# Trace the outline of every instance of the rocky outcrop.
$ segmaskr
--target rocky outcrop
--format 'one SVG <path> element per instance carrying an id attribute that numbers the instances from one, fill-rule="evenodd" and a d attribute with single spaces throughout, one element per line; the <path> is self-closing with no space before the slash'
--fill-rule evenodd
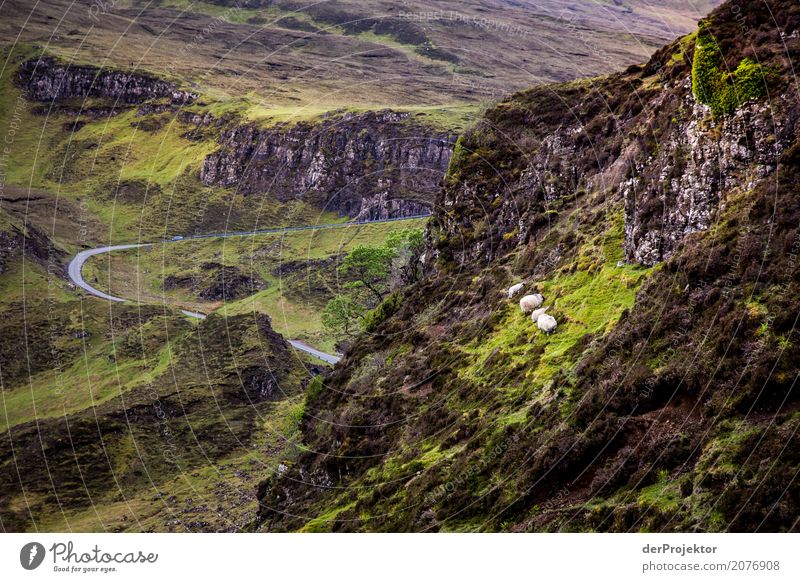
<path id="1" fill-rule="evenodd" d="M 199 294 L 200 298 L 213 301 L 229 301 L 250 295 L 265 288 L 267 284 L 254 273 L 246 274 L 234 266 L 219 266 L 207 287 L 201 290 Z"/>
<path id="2" fill-rule="evenodd" d="M 461 262 L 479 259 L 488 261 L 514 246 L 525 244 L 565 206 L 587 193 L 602 193 L 623 198 L 625 217 L 625 259 L 649 266 L 670 258 L 688 234 L 709 229 L 726 198 L 721 194 L 747 191 L 755 182 L 774 172 L 780 155 L 794 139 L 800 119 L 800 108 L 793 90 L 780 79 L 781 61 L 775 58 L 776 50 L 763 45 L 755 56 L 761 67 L 757 84 L 770 98 L 748 98 L 739 103 L 732 114 L 716 115 L 693 95 L 693 45 L 683 40 L 663 48 L 648 63 L 608 77 L 532 89 L 514 96 L 487 113 L 487 119 L 465 136 L 456 151 L 454 169 L 437 205 L 449 211 L 436 216 L 430 238 L 433 247 L 440 241 L 457 242 L 459 248 L 442 249 Z M 800 49 L 800 37 L 790 34 L 798 24 L 784 12 L 785 47 L 790 52 Z M 729 47 L 725 67 L 732 69 L 752 55 L 751 49 Z M 714 30 L 717 39 L 729 34 L 727 23 Z M 734 28 L 729 44 L 737 41 Z"/>
<path id="3" fill-rule="evenodd" d="M 52 274 L 63 275 L 63 269 L 61 262 L 64 256 L 64 252 L 56 248 L 50 238 L 38 228 L 32 225 L 23 226 L 12 223 L 0 230 L 0 275 L 8 270 L 10 262 L 19 259 L 34 261 L 51 270 Z M 5 219 L 5 213 L 0 210 L 0 219 Z"/>
<path id="4" fill-rule="evenodd" d="M 173 84 L 146 73 L 104 69 L 92 66 L 64 64 L 51 57 L 43 57 L 38 59 L 32 59 L 21 64 L 17 72 L 15 81 L 25 92 L 29 100 L 43 102 L 59 102 L 74 99 L 99 98 L 108 99 L 119 105 L 137 104 L 154 99 L 166 99 L 174 103 L 191 103 L 197 98 L 197 94 L 179 89 Z"/>
<path id="5" fill-rule="evenodd" d="M 775 171 L 781 153 L 792 143 L 800 113 L 793 97 L 783 94 L 770 105 L 758 102 L 748 103 L 731 116 L 716 120 L 709 116 L 709 108 L 694 101 L 689 80 L 685 80 L 673 90 L 683 96 L 682 108 L 690 113 L 684 122 L 675 124 L 667 137 L 660 142 L 657 151 L 647 157 L 638 172 L 619 186 L 625 200 L 625 254 L 629 261 L 650 266 L 670 257 L 684 237 L 694 232 L 707 230 L 713 222 L 724 192 L 731 194 L 752 189 L 755 183 Z"/>
<path id="6" fill-rule="evenodd" d="M 241 125 L 223 132 L 220 149 L 206 158 L 201 171 L 203 184 L 234 188 L 245 195 L 269 194 L 283 201 L 299 199 L 359 220 L 398 217 L 427 213 L 450 159 L 454 136 L 413 123 L 408 113 L 382 111 L 359 114 L 350 113 L 333 117 L 316 124 L 307 123 L 261 128 L 254 124 Z"/>
<path id="7" fill-rule="evenodd" d="M 469 180 L 456 183 L 441 194 L 440 206 L 460 211 L 441 215 L 440 236 L 450 239 L 459 238 L 473 224 L 484 222 L 492 227 L 457 253 L 462 262 L 478 258 L 487 260 L 511 244 L 522 244 L 565 203 L 586 192 L 603 191 L 624 196 L 625 206 L 625 256 L 628 261 L 651 265 L 669 258 L 686 235 L 710 228 L 719 205 L 721 192 L 751 188 L 752 184 L 775 170 L 780 153 L 791 143 L 800 117 L 800 110 L 790 93 L 781 95 L 768 104 L 759 101 L 746 103 L 731 116 L 716 120 L 707 107 L 695 101 L 688 76 L 667 84 L 643 107 L 617 95 L 610 97 L 604 108 L 597 108 L 609 81 L 599 81 L 598 86 L 580 95 L 560 94 L 568 100 L 564 118 L 572 121 L 522 136 L 511 127 L 512 140 L 532 142 L 531 152 L 516 157 L 511 164 L 518 165 L 510 179 L 503 179 L 502 188 L 492 184 L 490 189 Z M 646 75 L 636 73 L 613 80 L 640 91 Z M 531 100 L 531 105 L 547 103 L 538 89 L 521 98 Z M 469 156 L 482 145 L 480 141 L 465 140 Z M 519 108 L 519 100 L 500 105 L 500 110 Z M 497 168 L 510 165 L 508 159 L 491 162 Z"/>

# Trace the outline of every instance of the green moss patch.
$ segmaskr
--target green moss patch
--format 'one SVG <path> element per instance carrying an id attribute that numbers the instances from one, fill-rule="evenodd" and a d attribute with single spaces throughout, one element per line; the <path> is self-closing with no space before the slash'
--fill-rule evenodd
<path id="1" fill-rule="evenodd" d="M 728 115 L 732 113 L 742 104 L 753 99 L 758 99 L 766 94 L 770 71 L 747 57 L 742 60 L 734 71 L 728 72 L 723 69 L 723 56 L 713 36 L 707 29 L 707 24 L 702 20 L 696 39 L 692 70 L 692 87 L 696 100 L 709 106 L 715 116 Z"/>

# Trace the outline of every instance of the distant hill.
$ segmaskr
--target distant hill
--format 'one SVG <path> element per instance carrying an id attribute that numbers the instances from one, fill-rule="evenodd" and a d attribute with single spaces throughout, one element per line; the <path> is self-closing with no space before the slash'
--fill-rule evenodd
<path id="1" fill-rule="evenodd" d="M 644 60 L 666 41 L 689 31 L 714 2 L 650 2 L 640 1 L 588 2 L 488 0 L 467 3 L 453 0 L 395 2 L 391 1 L 338 0 L 306 4 L 295 0 L 243 1 L 238 9 L 231 1 L 193 2 L 174 0 L 95 3 L 45 0 L 35 4 L 16 0 L 2 3 L 1 38 L 42 44 L 72 61 L 140 68 L 159 74 L 190 80 L 226 96 L 254 95 L 265 107 L 329 109 L 339 107 L 376 107 L 406 105 L 440 105 L 455 102 L 493 99 L 531 85 L 609 72 Z"/>

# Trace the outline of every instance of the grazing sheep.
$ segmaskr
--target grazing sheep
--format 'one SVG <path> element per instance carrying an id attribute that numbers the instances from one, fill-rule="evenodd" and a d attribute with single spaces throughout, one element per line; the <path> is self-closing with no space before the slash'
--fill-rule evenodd
<path id="1" fill-rule="evenodd" d="M 540 307 L 543 303 L 544 299 L 542 295 L 537 293 L 532 294 L 524 296 L 519 303 L 521 309 L 523 313 L 527 314 L 536 309 Z"/>
<path id="2" fill-rule="evenodd" d="M 556 329 L 557 323 L 554 317 L 546 314 L 539 315 L 537 322 L 537 327 L 542 331 L 549 334 Z"/>
<path id="3" fill-rule="evenodd" d="M 508 295 L 509 299 L 513 298 L 516 294 L 522 290 L 524 286 L 524 283 L 519 283 L 512 286 L 508 289 Z"/>
<path id="4" fill-rule="evenodd" d="M 545 307 L 543 308 L 537 309 L 531 312 L 531 319 L 535 324 L 541 316 L 545 314 L 545 313 L 549 308 L 550 307 Z"/>

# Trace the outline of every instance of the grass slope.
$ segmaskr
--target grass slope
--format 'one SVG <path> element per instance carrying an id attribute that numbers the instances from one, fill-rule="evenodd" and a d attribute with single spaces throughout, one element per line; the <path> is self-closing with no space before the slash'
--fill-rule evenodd
<path id="1" fill-rule="evenodd" d="M 423 219 L 284 233 L 222 239 L 189 240 L 157 246 L 147 249 L 137 249 L 94 257 L 87 262 L 84 270 L 85 278 L 98 288 L 118 296 L 148 303 L 179 307 L 206 313 L 214 311 L 227 316 L 251 313 L 265 313 L 271 317 L 275 329 L 287 337 L 304 340 L 326 351 L 333 351 L 334 339 L 322 328 L 320 313 L 326 302 L 335 295 L 340 284 L 335 269 L 335 261 L 356 245 L 381 245 L 391 232 L 425 224 Z M 164 289 L 164 279 L 177 275 L 188 278 L 201 276 L 205 265 L 210 263 L 235 267 L 247 275 L 256 275 L 266 283 L 266 288 L 244 298 L 225 302 L 202 300 L 191 289 L 181 288 Z M 334 261 L 327 267 L 319 266 L 326 261 Z"/>

